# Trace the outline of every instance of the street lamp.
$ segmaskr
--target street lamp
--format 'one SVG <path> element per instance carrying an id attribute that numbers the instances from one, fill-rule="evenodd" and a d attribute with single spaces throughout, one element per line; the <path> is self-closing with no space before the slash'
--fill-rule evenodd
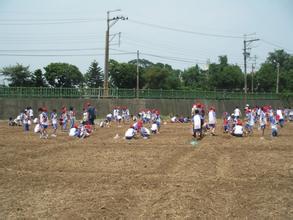
<path id="1" fill-rule="evenodd" d="M 110 28 L 114 25 L 120 20 L 126 20 L 129 18 L 127 17 L 122 16 L 118 16 L 111 18 L 110 17 L 110 13 L 115 12 L 121 11 L 121 9 L 117 9 L 115 10 L 111 10 L 107 11 L 107 26 L 105 44 L 105 56 L 104 75 L 104 96 L 108 96 L 108 83 L 109 65 L 109 44 Z"/>

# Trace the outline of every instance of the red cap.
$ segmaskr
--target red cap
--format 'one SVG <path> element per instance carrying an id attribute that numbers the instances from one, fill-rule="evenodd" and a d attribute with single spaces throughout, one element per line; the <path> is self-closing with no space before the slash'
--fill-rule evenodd
<path id="1" fill-rule="evenodd" d="M 237 125 L 241 125 L 242 127 L 242 123 L 239 119 L 237 122 Z"/>

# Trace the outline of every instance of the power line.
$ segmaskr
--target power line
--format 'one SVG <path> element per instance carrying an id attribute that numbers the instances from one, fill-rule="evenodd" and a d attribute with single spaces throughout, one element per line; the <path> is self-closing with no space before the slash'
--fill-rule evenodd
<path id="1" fill-rule="evenodd" d="M 284 49 L 284 50 L 292 52 L 293 50 L 287 49 L 284 47 L 279 45 L 263 39 L 260 39 L 261 41 L 269 45 L 282 49 Z"/>
<path id="2" fill-rule="evenodd" d="M 140 53 L 141 55 L 153 57 L 160 58 L 165 60 L 176 61 L 180 62 L 189 63 L 196 64 L 194 63 L 203 64 L 207 64 L 203 62 L 198 62 L 195 60 L 187 60 L 183 58 L 177 57 L 171 57 L 158 55 L 154 54 L 146 53 Z"/>
<path id="3" fill-rule="evenodd" d="M 196 59 L 186 58 L 179 57 L 167 56 L 160 55 L 149 53 L 144 53 L 140 52 L 140 54 L 147 56 L 156 57 L 156 58 L 160 58 L 168 60 L 179 61 L 190 63 L 191 63 L 195 64 L 193 63 L 206 64 L 201 61 L 202 63 L 196 61 L 200 61 Z M 125 50 L 116 49 L 112 49 L 110 50 L 116 51 L 128 53 L 135 53 L 137 52 L 133 52 Z"/>
<path id="4" fill-rule="evenodd" d="M 172 52 L 170 53 L 175 53 L 181 55 L 186 56 L 186 53 L 183 53 L 183 50 L 174 49 L 160 46 L 158 47 L 159 46 L 154 46 L 154 43 L 153 46 L 148 46 L 150 45 L 145 46 L 145 44 L 136 42 L 129 41 L 128 39 L 123 40 L 127 42 L 127 44 L 128 44 L 136 46 L 145 47 L 143 48 L 154 50 L 160 52 L 164 52 L 169 51 L 169 53 Z M 198 60 L 205 60 L 207 59 L 203 58 L 197 57 Z M 187 56 L 191 56 L 193 55 L 189 55 Z"/>
<path id="5" fill-rule="evenodd" d="M 134 23 L 151 27 L 160 29 L 172 31 L 184 33 L 196 35 L 198 35 L 210 37 L 227 38 L 238 39 L 242 39 L 242 36 L 230 35 L 215 34 L 200 32 L 193 31 L 181 29 L 170 27 L 154 24 L 143 22 L 135 20 L 130 19 L 129 21 L 133 23 Z"/>
<path id="6" fill-rule="evenodd" d="M 104 48 L 79 48 L 77 49 L 22 49 L 10 50 L 0 49 L 0 52 L 54 52 L 58 51 L 62 52 L 67 51 L 80 51 L 97 50 L 104 50 Z"/>
<path id="7" fill-rule="evenodd" d="M 23 57 L 74 57 L 91 56 L 104 56 L 104 54 L 13 54 L 7 53 L 9 54 L 0 54 L 0 56 L 6 56 Z M 115 53 L 110 55 L 123 55 L 136 54 L 136 52 L 129 52 L 127 53 Z"/>
<path id="8" fill-rule="evenodd" d="M 44 22 L 18 22 L 20 23 L 4 22 L 0 21 L 0 25 L 5 26 L 20 26 L 25 25 L 23 26 L 30 25 L 48 25 L 65 24 L 69 24 L 82 23 L 93 22 L 104 21 L 104 19 L 82 19 L 78 20 L 56 21 L 50 22 L 52 21 Z"/>

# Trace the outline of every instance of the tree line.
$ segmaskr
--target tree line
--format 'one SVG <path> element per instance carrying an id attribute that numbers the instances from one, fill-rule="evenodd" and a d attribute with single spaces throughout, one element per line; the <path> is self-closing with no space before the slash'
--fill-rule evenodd
<path id="1" fill-rule="evenodd" d="M 154 63 L 145 59 L 139 59 L 139 85 L 140 89 L 184 89 L 189 90 L 193 89 L 202 90 L 234 90 L 243 91 L 244 83 L 244 75 L 241 69 L 238 65 L 229 64 L 227 56 L 219 56 L 218 63 L 211 63 L 207 69 L 201 69 L 198 65 L 192 66 L 184 70 L 173 69 L 171 65 L 162 63 Z M 76 66 L 66 63 L 51 63 L 45 67 L 31 72 L 29 66 L 25 66 L 18 64 L 11 66 L 3 67 L 0 71 L 8 81 L 10 87 L 28 87 L 79 88 L 83 87 L 88 88 L 94 88 L 103 87 L 104 74 L 101 68 L 97 62 L 93 61 L 90 65 L 87 71 L 83 74 Z M 283 50 L 276 50 L 273 52 L 269 53 L 265 62 L 261 64 L 259 70 L 253 74 L 247 74 L 247 79 L 248 91 L 251 91 L 250 87 L 252 79 L 254 83 L 254 92 L 275 92 L 277 76 L 277 66 L 279 62 L 279 92 L 293 92 L 293 56 L 287 53 Z M 126 88 L 131 89 L 136 88 L 137 78 L 137 60 L 132 60 L 128 62 L 120 62 L 113 60 L 109 60 L 109 83 L 111 87 Z"/>

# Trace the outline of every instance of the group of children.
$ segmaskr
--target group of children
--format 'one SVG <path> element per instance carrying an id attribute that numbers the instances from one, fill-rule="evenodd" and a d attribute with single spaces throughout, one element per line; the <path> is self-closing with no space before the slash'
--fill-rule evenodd
<path id="1" fill-rule="evenodd" d="M 147 139 L 149 138 L 151 134 L 155 134 L 159 133 L 159 130 L 161 126 L 161 120 L 160 116 L 159 111 L 155 111 L 152 115 L 151 120 L 148 121 L 144 120 L 141 114 L 138 114 L 138 119 L 136 119 L 134 120 L 134 124 L 130 126 L 125 133 L 124 139 L 130 140 L 134 138 L 138 138 L 140 133 L 140 135 L 143 139 Z M 150 128 L 146 128 L 149 124 Z"/>
<path id="2" fill-rule="evenodd" d="M 290 115 L 291 113 L 293 116 L 293 111 L 287 111 L 287 113 L 283 113 L 286 112 L 280 108 L 274 109 L 270 106 L 257 107 L 252 108 L 247 104 L 244 109 L 244 116 L 238 106 L 236 106 L 232 114 L 225 112 L 223 115 L 223 131 L 232 135 L 238 137 L 248 136 L 253 134 L 255 125 L 257 124 L 263 138 L 265 130 L 269 124 L 271 128 L 271 133 L 272 137 L 276 137 L 278 134 L 278 127 L 283 127 L 286 119 L 291 120 Z M 216 111 L 214 107 L 209 108 L 208 115 L 208 119 L 206 123 L 205 118 L 205 109 L 204 105 L 200 103 L 197 103 L 193 105 L 191 113 L 192 114 L 193 132 L 193 136 L 199 139 L 203 137 L 209 130 L 213 136 L 215 135 L 216 121 Z"/>
<path id="3" fill-rule="evenodd" d="M 40 138 L 48 138 L 48 134 L 47 129 L 51 125 L 53 130 L 51 136 L 56 137 L 57 128 L 60 126 L 62 131 L 69 131 L 70 136 L 83 137 L 81 138 L 87 137 L 91 134 L 92 130 L 92 126 L 94 122 L 96 111 L 94 107 L 92 107 L 90 103 L 87 103 L 82 116 L 82 120 L 79 125 L 77 125 L 76 116 L 76 112 L 73 107 L 69 107 L 69 111 L 64 105 L 60 111 L 59 117 L 56 109 L 53 109 L 51 113 L 49 113 L 46 107 L 40 107 L 38 110 L 39 114 L 38 117 L 34 117 L 33 111 L 31 107 L 28 107 L 18 115 L 16 119 L 9 118 L 9 125 L 12 126 L 18 125 L 23 127 L 26 132 L 30 130 L 30 126 L 35 123 L 34 132 L 36 133 L 40 133 Z M 72 135 L 74 128 L 75 130 L 75 135 Z"/>
<path id="4" fill-rule="evenodd" d="M 48 138 L 47 128 L 51 125 L 53 131 L 51 134 L 52 137 L 56 137 L 57 130 L 60 125 L 62 131 L 69 131 L 69 135 L 82 138 L 88 137 L 93 131 L 93 127 L 96 116 L 96 109 L 88 102 L 83 109 L 82 118 L 81 122 L 77 124 L 75 108 L 71 107 L 67 110 L 65 106 L 61 108 L 59 114 L 55 108 L 49 115 L 47 108 L 43 107 L 38 109 L 39 113 L 38 117 L 34 117 L 34 113 L 32 108 L 28 107 L 19 114 L 16 119 L 10 118 L 9 125 L 13 126 L 18 125 L 22 125 L 25 131 L 29 131 L 33 122 L 35 125 L 34 131 L 40 134 L 40 138 Z M 283 110 L 280 108 L 274 109 L 270 106 L 254 107 L 252 108 L 247 104 L 244 109 L 244 115 L 237 105 L 231 114 L 226 111 L 223 115 L 223 131 L 237 137 L 249 136 L 253 134 L 255 126 L 257 125 L 263 137 L 268 125 L 270 125 L 272 137 L 278 136 L 279 131 L 279 127 L 283 127 L 286 120 L 293 121 L 293 110 L 287 109 Z M 130 115 L 128 107 L 115 106 L 112 113 L 107 114 L 106 118 L 100 122 L 100 127 L 110 127 L 110 123 L 114 121 L 118 123 L 125 122 L 129 122 L 131 118 L 134 123 L 125 133 L 125 139 L 137 138 L 139 133 L 143 138 L 149 138 L 151 133 L 158 134 L 161 124 L 160 110 L 154 109 L 144 109 L 139 111 L 136 116 Z M 191 115 L 191 119 L 188 117 L 181 117 L 175 116 L 171 117 L 171 122 L 192 123 L 193 127 L 193 136 L 199 139 L 208 133 L 215 135 L 217 119 L 216 114 L 216 109 L 213 107 L 208 108 L 207 118 L 205 110 L 207 109 L 202 103 L 197 103 L 192 106 Z"/>

